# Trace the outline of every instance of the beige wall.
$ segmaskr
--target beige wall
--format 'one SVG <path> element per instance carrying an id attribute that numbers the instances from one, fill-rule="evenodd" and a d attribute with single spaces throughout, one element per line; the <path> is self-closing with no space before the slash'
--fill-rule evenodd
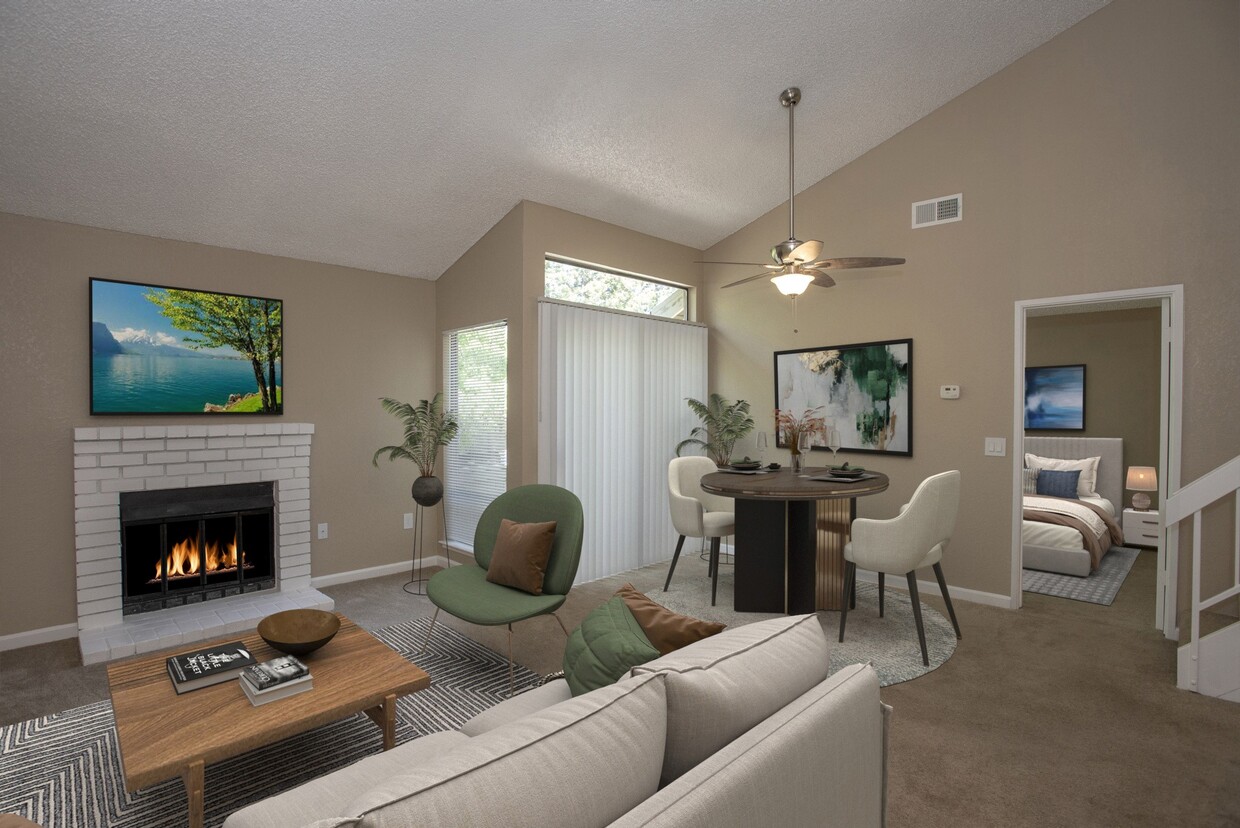
<path id="1" fill-rule="evenodd" d="M 712 331 L 711 390 L 756 401 L 757 411 L 772 403 L 771 353 L 776 350 L 907 337 L 914 339 L 914 456 L 864 459 L 894 480 L 889 493 L 860 501 L 861 515 L 892 515 L 921 478 L 947 468 L 963 471 L 962 508 L 945 568 L 952 584 L 1004 596 L 1010 592 L 1012 459 L 983 457 L 983 436 L 1013 437 L 1013 304 L 1018 300 L 1179 283 L 1186 287 L 1183 478 L 1186 483 L 1240 453 L 1240 395 L 1233 355 L 1240 351 L 1240 282 L 1235 276 L 1240 254 L 1236 193 L 1240 191 L 1240 4 L 1230 1 L 1181 3 L 1118 0 L 809 189 L 797 198 L 798 236 L 826 240 L 828 254 L 907 256 L 904 267 L 842 273 L 832 290 L 811 288 L 799 304 L 800 335 L 792 334 L 791 303 L 763 281 L 722 292 L 719 286 L 743 274 L 732 268 L 707 267 L 700 302 Z M 773 210 L 706 252 L 706 259 L 753 259 L 785 236 L 786 205 Z M 910 203 L 959 192 L 964 193 L 964 221 L 915 231 L 909 228 Z M 806 106 L 830 106 L 820 98 L 830 79 L 805 78 Z M 947 382 L 962 386 L 960 400 L 940 400 L 936 389 Z M 814 135 L 799 135 L 799 152 L 813 154 Z M 1220 547 L 1209 552 L 1214 562 L 1228 552 Z"/>
<path id="2" fill-rule="evenodd" d="M 1026 333 L 1026 366 L 1086 364 L 1086 413 L 1084 430 L 1070 432 L 1029 429 L 1026 433 L 1032 435 L 1098 437 L 1118 437 L 1124 439 L 1124 468 L 1135 465 L 1158 466 L 1160 389 L 1161 311 L 1158 307 L 1035 317 L 1028 318 Z M 1124 505 L 1131 503 L 1131 493 L 1124 492 Z M 1151 499 L 1157 509 L 1157 492 L 1150 492 Z"/>
<path id="3" fill-rule="evenodd" d="M 683 284 L 691 287 L 690 304 L 700 279 L 700 251 L 543 204 L 523 200 L 438 279 L 437 302 L 440 332 L 506 318 L 509 322 L 509 404 L 508 434 L 509 458 L 508 480 L 510 487 L 538 481 L 538 343 L 537 300 L 544 293 L 544 259 L 548 253 Z"/>
<path id="4" fill-rule="evenodd" d="M 329 540 L 312 540 L 314 577 L 407 560 L 412 536 L 402 529 L 402 514 L 413 510 L 408 488 L 417 472 L 410 464 L 371 466 L 374 449 L 400 440 L 399 424 L 379 408 L 379 396 L 413 399 L 429 396 L 436 386 L 435 286 L 429 282 L 289 259 L 0 214 L 0 390 L 0 528 L 0 572 L 0 635 L 76 622 L 73 526 L 72 428 L 76 426 L 216 422 L 210 416 L 158 417 L 89 417 L 88 278 L 94 276 L 267 296 L 284 299 L 286 400 L 283 421 L 315 423 L 311 476 L 311 521 L 330 523 Z"/>

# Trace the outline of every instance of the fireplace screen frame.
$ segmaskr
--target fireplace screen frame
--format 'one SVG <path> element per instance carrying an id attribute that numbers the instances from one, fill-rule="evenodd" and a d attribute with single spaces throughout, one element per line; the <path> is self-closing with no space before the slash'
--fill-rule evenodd
<path id="1" fill-rule="evenodd" d="M 264 482 L 123 493 L 121 499 L 122 614 L 127 615 L 189 604 L 246 593 L 275 588 L 277 581 L 276 521 L 274 483 Z M 240 560 L 234 571 L 221 578 L 219 571 L 207 572 L 205 557 L 208 523 L 230 518 L 234 521 L 235 538 L 238 549 L 246 551 L 245 517 L 266 517 L 265 534 L 266 561 L 253 576 L 247 577 L 245 567 Z M 171 589 L 168 564 L 170 548 L 168 524 L 197 523 L 196 548 L 200 563 L 196 579 L 177 578 Z M 134 593 L 131 586 L 133 575 L 129 570 L 131 558 L 140 555 L 144 564 L 161 561 L 159 589 Z M 140 552 L 128 549 L 131 539 L 130 530 L 158 525 L 159 548 L 153 556 L 148 546 Z"/>

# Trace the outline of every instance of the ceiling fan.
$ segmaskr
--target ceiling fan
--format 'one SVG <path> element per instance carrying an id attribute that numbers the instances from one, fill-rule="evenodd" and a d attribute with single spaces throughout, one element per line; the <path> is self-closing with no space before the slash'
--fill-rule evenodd
<path id="1" fill-rule="evenodd" d="M 789 238 L 773 247 L 770 252 L 773 264 L 745 262 L 699 262 L 705 264 L 742 265 L 766 268 L 766 271 L 723 286 L 728 289 L 761 278 L 769 278 L 783 294 L 795 297 L 803 293 L 811 284 L 826 288 L 834 286 L 836 282 L 826 271 L 833 270 L 879 267 L 904 264 L 906 260 L 902 258 L 864 257 L 819 258 L 824 244 L 820 241 L 812 240 L 801 242 L 795 234 L 793 111 L 801 99 L 801 90 L 795 86 L 780 92 L 779 103 L 788 110 L 789 126 Z"/>

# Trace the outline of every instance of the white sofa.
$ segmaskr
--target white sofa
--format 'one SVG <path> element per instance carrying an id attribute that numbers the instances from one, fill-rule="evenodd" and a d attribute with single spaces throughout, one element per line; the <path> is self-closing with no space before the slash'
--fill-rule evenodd
<path id="1" fill-rule="evenodd" d="M 883 824 L 886 794 L 886 726 L 889 709 L 880 703 L 878 678 L 870 666 L 850 666 L 827 678 L 830 645 L 815 615 L 775 619 L 734 628 L 636 668 L 618 683 L 571 699 L 565 681 L 554 681 L 486 710 L 460 730 L 422 737 L 232 814 L 224 828 L 475 826 L 550 828 L 701 826 L 705 828 L 749 828 L 755 825 L 804 826 L 878 826 Z"/>

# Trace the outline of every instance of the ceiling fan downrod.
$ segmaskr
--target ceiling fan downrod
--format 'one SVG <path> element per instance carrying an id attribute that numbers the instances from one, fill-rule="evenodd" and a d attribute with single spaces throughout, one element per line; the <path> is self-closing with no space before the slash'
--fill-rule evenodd
<path id="1" fill-rule="evenodd" d="M 795 211 L 794 202 L 795 184 L 794 149 L 794 109 L 801 99 L 801 90 L 797 87 L 790 87 L 781 92 L 779 98 L 780 104 L 788 109 L 789 126 L 789 242 L 796 241 L 795 230 Z"/>

